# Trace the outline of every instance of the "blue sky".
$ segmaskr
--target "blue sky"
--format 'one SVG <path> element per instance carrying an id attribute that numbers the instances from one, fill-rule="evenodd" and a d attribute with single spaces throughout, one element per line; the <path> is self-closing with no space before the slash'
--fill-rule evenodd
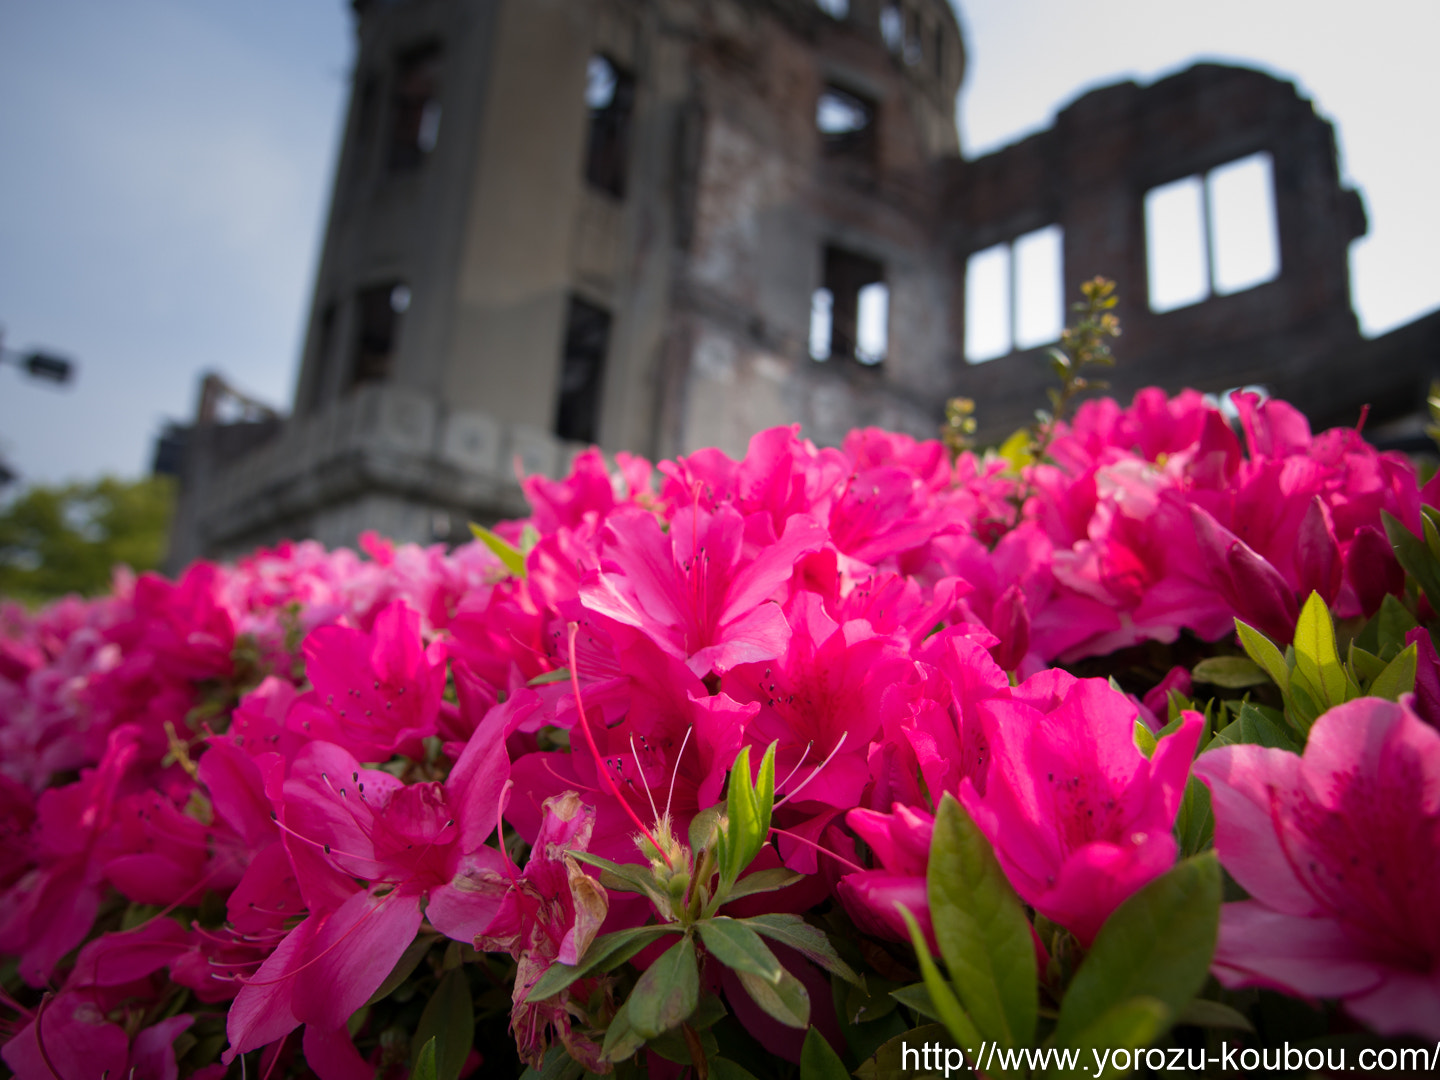
<path id="1" fill-rule="evenodd" d="M 0 321 L 9 347 L 43 346 L 78 358 L 79 380 L 65 391 L 21 379 L 13 368 L 0 369 L 0 452 L 28 481 L 49 482 L 112 473 L 134 477 L 147 470 L 152 441 L 164 418 L 190 415 L 199 372 L 213 367 L 254 395 L 288 407 L 333 170 L 351 50 L 350 5 L 339 0 L 0 0 Z M 1440 81 L 1434 78 L 1433 42 L 1440 40 L 1440 5 L 1430 0 L 1371 0 L 1363 6 L 1331 0 L 1090 0 L 969 0 L 960 4 L 971 64 L 957 114 L 967 156 L 989 151 L 1048 124 L 1056 110 L 1088 88 L 1128 77 L 1145 82 L 1201 59 L 1248 63 L 1294 81 L 1338 129 L 1344 174 L 1365 196 L 1371 234 L 1351 248 L 1356 306 L 1366 333 L 1380 333 L 1440 305 L 1440 208 L 1435 200 Z"/>

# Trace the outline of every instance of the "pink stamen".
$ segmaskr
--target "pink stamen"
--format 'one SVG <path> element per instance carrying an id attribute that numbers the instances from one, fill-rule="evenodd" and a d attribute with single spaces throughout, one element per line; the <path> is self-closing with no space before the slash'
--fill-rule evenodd
<path id="1" fill-rule="evenodd" d="M 397 891 L 392 891 L 380 899 L 379 904 L 366 910 L 364 914 L 343 934 L 330 946 L 303 964 L 277 979 L 262 981 L 251 979 L 243 980 L 246 985 L 268 986 L 284 982 L 294 977 L 307 968 L 318 962 L 341 945 L 353 934 L 375 913 L 394 896 L 399 895 Z"/>
<path id="2" fill-rule="evenodd" d="M 693 725 L 686 730 L 686 732 L 672 768 L 672 775 L 667 795 L 666 810 L 665 814 L 667 818 L 670 814 L 674 788 L 680 762 L 689 739 L 694 729 Z"/>
<path id="3" fill-rule="evenodd" d="M 843 746 L 848 732 L 843 732 L 830 753 L 801 784 L 774 805 L 777 809 L 800 793 L 833 759 Z"/>
<path id="4" fill-rule="evenodd" d="M 813 848 L 818 852 L 826 855 L 848 867 L 855 872 L 866 872 L 865 868 L 858 865 L 835 852 L 799 834 L 772 825 L 771 831 Z"/>
<path id="5" fill-rule="evenodd" d="M 35 1030 L 37 1045 L 44 1064 L 55 1080 L 63 1080 L 48 1053 L 42 1031 L 43 1017 L 48 1006 L 53 999 L 53 994 L 47 991 L 43 996 L 35 1017 Z"/>

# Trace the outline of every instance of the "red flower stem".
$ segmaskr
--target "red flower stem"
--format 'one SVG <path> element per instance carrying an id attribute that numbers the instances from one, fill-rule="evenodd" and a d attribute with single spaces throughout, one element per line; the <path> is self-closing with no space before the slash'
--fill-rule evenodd
<path id="1" fill-rule="evenodd" d="M 571 683 L 581 729 L 595 762 L 596 767 L 613 796 L 619 801 L 627 815 L 645 837 L 660 854 L 669 869 L 673 869 L 673 864 L 669 856 L 641 820 L 623 796 L 605 766 L 595 741 L 584 710 L 578 679 L 578 668 L 575 643 L 579 627 L 577 623 L 571 622 L 568 627 L 568 648 Z"/>

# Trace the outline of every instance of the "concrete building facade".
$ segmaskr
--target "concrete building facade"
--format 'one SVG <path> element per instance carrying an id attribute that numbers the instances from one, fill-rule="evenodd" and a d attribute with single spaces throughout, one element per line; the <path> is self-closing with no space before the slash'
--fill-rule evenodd
<path id="1" fill-rule="evenodd" d="M 951 394 L 976 398 L 984 437 L 1002 437 L 1043 400 L 1044 368 L 1020 349 L 983 365 L 966 362 L 966 279 L 977 253 L 1057 228 L 1067 292 L 1098 272 L 1119 281 L 1125 330 L 1115 388 L 1266 384 L 1325 421 L 1349 407 L 1313 375 L 1365 349 L 1350 308 L 1347 245 L 1365 229 L 1360 197 L 1339 185 L 1333 131 L 1288 84 L 1250 70 L 1204 65 L 1144 88 L 1128 82 L 1084 95 L 1046 131 L 976 161 L 960 157 L 953 110 L 967 60 L 960 29 L 947 0 L 354 0 L 358 45 L 352 95 L 292 414 L 241 436 L 201 417 L 189 433 L 172 562 L 239 552 L 289 535 L 349 544 L 366 527 L 403 540 L 461 539 L 464 523 L 524 512 L 514 467 L 555 475 L 584 444 L 663 457 L 712 444 L 738 456 L 756 429 L 798 421 L 817 442 L 837 443 L 852 426 L 874 424 L 929 437 Z M 1146 192 L 1256 153 L 1271 162 L 1280 267 L 1269 282 L 1160 314 L 1147 301 Z M 1413 330 L 1368 390 L 1401 408 L 1414 407 L 1440 340 L 1434 326 Z"/>

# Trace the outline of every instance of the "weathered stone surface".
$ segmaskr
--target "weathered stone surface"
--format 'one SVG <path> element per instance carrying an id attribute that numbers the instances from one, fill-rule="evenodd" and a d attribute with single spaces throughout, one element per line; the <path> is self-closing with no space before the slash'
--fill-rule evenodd
<path id="1" fill-rule="evenodd" d="M 973 253 L 1048 225 L 1061 225 L 1066 292 L 1098 273 L 1118 281 L 1123 325 L 1112 389 L 1122 396 L 1145 384 L 1218 390 L 1257 382 L 1297 403 L 1318 422 L 1350 421 L 1368 400 L 1376 423 L 1415 407 L 1440 351 L 1430 324 L 1364 342 L 1350 307 L 1347 246 L 1366 229 L 1360 196 L 1339 183 L 1334 132 L 1290 83 L 1257 71 L 1205 63 L 1145 87 L 1127 81 L 1089 92 L 1061 111 L 1052 127 L 981 159 L 961 158 L 953 105 L 965 71 L 965 45 L 947 0 L 852 0 L 842 20 L 801 0 L 357 0 L 355 82 L 291 419 L 230 437 L 222 425 L 196 426 L 171 560 L 240 550 L 289 535 L 350 543 L 366 527 L 417 540 L 456 539 L 457 523 L 524 512 L 513 468 L 551 474 L 566 467 L 577 447 L 554 434 L 582 402 L 604 448 L 664 457 L 712 444 L 738 456 L 757 428 L 794 421 L 823 444 L 868 423 L 930 436 L 954 393 L 976 398 L 982 438 L 996 440 L 1030 419 L 1051 377 L 1035 351 L 972 366 L 963 358 L 966 259 Z M 1281 273 L 1268 284 L 1158 315 L 1147 304 L 1144 192 L 1261 150 L 1273 158 Z M 810 356 L 812 298 L 840 265 L 888 287 L 888 340 L 883 364 Z M 608 312 L 599 374 L 572 355 L 567 312 Z M 819 131 L 817 105 L 832 88 L 867 108 L 872 123 L 857 136 Z M 587 112 L 588 65 L 602 57 L 616 78 L 610 106 Z M 602 185 L 591 170 L 607 146 L 616 156 Z M 855 295 L 836 305 L 853 327 Z"/>

